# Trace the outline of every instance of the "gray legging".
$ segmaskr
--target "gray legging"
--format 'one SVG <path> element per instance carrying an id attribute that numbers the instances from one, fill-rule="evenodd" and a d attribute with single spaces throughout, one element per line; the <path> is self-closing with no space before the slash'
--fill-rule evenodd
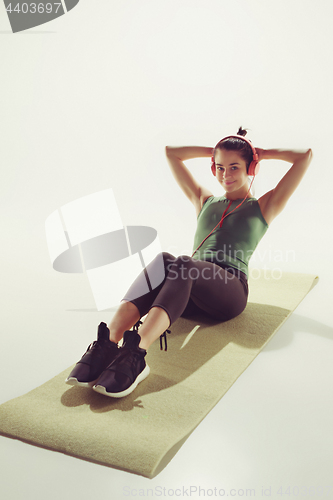
<path id="1" fill-rule="evenodd" d="M 143 295 L 139 296 L 138 290 L 143 290 L 147 285 L 146 276 L 159 276 L 161 259 L 158 255 L 136 279 L 122 299 L 134 303 L 139 310 L 141 317 L 147 314 L 152 307 L 158 306 L 166 311 L 170 320 L 170 325 L 181 316 L 190 316 L 193 311 L 203 311 L 211 317 L 224 321 L 229 320 L 239 315 L 246 308 L 248 293 L 247 279 L 245 274 L 233 268 L 224 268 L 212 262 L 197 260 L 185 255 L 176 257 L 166 252 L 162 253 L 165 272 L 165 276 L 162 282 L 156 287 Z"/>

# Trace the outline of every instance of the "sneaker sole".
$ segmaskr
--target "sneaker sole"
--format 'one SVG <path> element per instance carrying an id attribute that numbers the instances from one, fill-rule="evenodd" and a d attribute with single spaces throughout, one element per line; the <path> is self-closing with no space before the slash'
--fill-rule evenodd
<path id="1" fill-rule="evenodd" d="M 150 369 L 148 365 L 147 364 L 145 368 L 144 369 L 137 377 L 130 387 L 122 392 L 114 393 L 107 392 L 106 388 L 104 386 L 98 385 L 99 384 L 93 386 L 93 390 L 109 397 L 120 398 L 124 397 L 132 393 L 139 383 L 145 379 L 149 374 L 150 373 Z"/>
<path id="2" fill-rule="evenodd" d="M 65 381 L 66 384 L 73 386 L 78 386 L 91 388 L 94 386 L 98 379 L 95 380 L 90 382 L 82 382 L 78 381 L 75 377 L 68 377 Z"/>

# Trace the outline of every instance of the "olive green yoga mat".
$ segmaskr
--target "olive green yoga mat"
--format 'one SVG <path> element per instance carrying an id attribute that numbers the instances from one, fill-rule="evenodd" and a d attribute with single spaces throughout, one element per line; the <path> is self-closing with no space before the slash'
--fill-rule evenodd
<path id="1" fill-rule="evenodd" d="M 0 433 L 36 445 L 94 462 L 152 478 L 162 470 L 177 452 L 190 434 L 248 366 L 319 279 L 313 275 L 285 273 L 278 279 L 266 271 L 255 270 L 251 273 L 249 302 L 244 312 L 236 318 L 224 323 L 209 320 L 201 315 L 192 320 L 180 318 L 171 327 L 172 332 L 168 337 L 168 351 L 161 351 L 158 340 L 151 346 L 146 358 L 152 372 L 136 389 L 132 394 L 122 399 L 112 399 L 86 388 L 67 386 L 64 381 L 71 367 L 41 386 L 0 406 Z"/>

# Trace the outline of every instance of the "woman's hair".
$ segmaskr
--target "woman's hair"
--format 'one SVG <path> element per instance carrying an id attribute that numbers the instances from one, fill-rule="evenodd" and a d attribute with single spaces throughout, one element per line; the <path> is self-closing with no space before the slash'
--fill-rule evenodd
<path id="1" fill-rule="evenodd" d="M 237 151 L 241 157 L 246 163 L 246 167 L 248 171 L 249 166 L 253 159 L 253 152 L 249 144 L 241 139 L 232 137 L 224 140 L 222 139 L 215 147 L 213 155 L 215 159 L 215 154 L 218 149 L 224 149 L 228 151 Z M 240 127 L 236 135 L 244 136 L 245 137 L 247 133 L 247 130 Z"/>

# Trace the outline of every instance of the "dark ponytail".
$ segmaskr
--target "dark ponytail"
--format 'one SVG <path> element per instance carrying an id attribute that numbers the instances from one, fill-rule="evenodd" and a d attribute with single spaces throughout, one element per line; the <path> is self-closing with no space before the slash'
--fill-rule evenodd
<path id="1" fill-rule="evenodd" d="M 237 135 L 239 135 L 245 137 L 247 134 L 247 129 L 242 129 L 244 128 L 240 127 L 237 133 Z"/>

